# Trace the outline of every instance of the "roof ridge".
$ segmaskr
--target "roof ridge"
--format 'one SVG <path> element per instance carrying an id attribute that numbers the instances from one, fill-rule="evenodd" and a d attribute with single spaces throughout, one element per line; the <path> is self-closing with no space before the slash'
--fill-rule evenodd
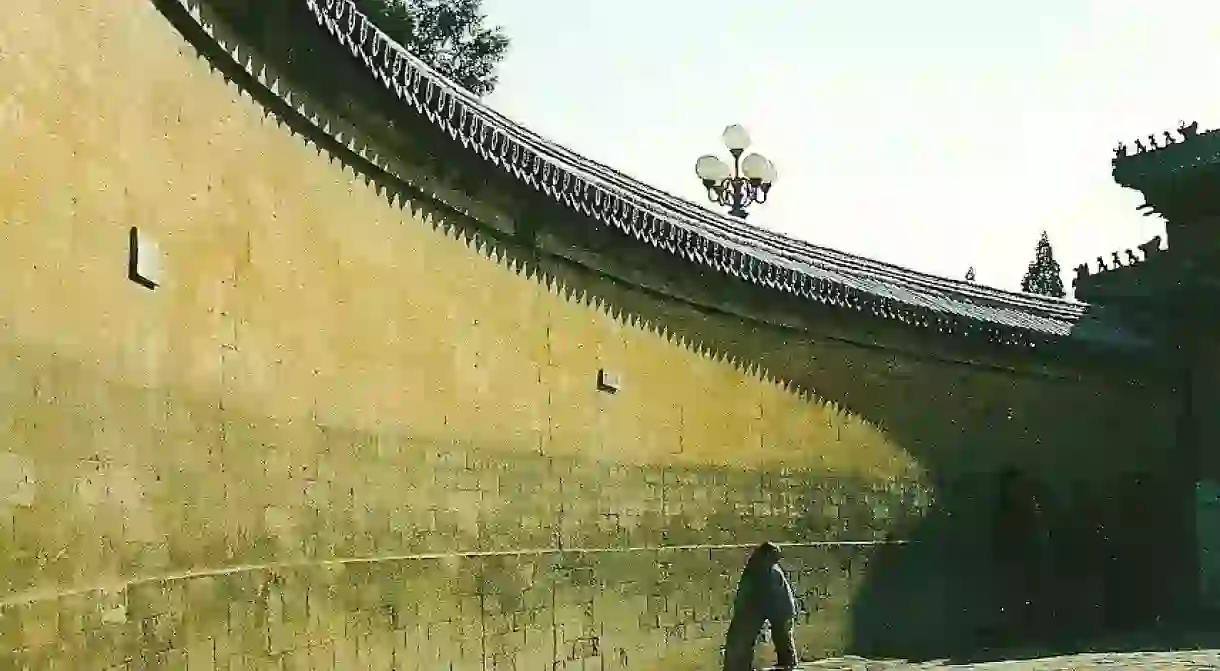
<path id="1" fill-rule="evenodd" d="M 843 251 L 746 223 L 725 214 L 711 210 L 686 198 L 665 191 L 609 165 L 583 155 L 558 142 L 551 140 L 484 103 L 464 90 L 468 103 L 527 137 L 568 156 L 556 156 L 557 159 L 584 163 L 648 192 L 658 199 L 670 201 L 657 203 L 658 206 L 680 211 L 690 218 L 698 217 L 718 229 L 728 228 L 737 235 L 769 237 L 780 241 L 783 251 L 808 251 L 835 256 L 839 261 L 849 263 L 863 262 L 864 266 L 855 270 L 867 272 L 876 270 L 891 271 L 899 275 L 896 279 L 914 280 L 932 283 L 936 289 L 951 288 L 977 299 L 996 302 L 1009 301 L 1031 308 L 1068 316 L 1077 316 L 1087 309 L 1087 305 L 1075 300 L 1008 290 L 929 273 L 886 261 Z M 437 77 L 460 90 L 459 86 L 438 73 Z M 427 64 L 420 60 L 421 67 L 435 73 Z M 591 176 L 590 181 L 605 181 Z M 397 42 L 389 41 L 403 49 Z"/>
<path id="2" fill-rule="evenodd" d="M 305 0 L 317 21 L 401 99 L 464 146 L 540 192 L 589 217 L 675 255 L 758 284 L 822 302 L 949 333 L 980 333 L 996 343 L 1029 344 L 1072 335 L 1075 324 L 1094 306 L 1062 299 L 1019 293 L 948 278 L 825 247 L 751 225 L 659 189 L 547 139 L 492 108 L 412 54 L 378 28 L 348 0 Z"/>
<path id="3" fill-rule="evenodd" d="M 743 234 L 755 233 L 781 241 L 786 252 L 793 246 L 809 251 L 831 255 L 847 263 L 864 262 L 863 271 L 880 270 L 892 271 L 903 275 L 903 279 L 929 280 L 938 284 L 947 284 L 953 289 L 967 293 L 984 300 L 1011 300 L 1016 303 L 1024 303 L 1030 307 L 1075 314 L 1085 309 L 1084 304 L 1070 299 L 1011 291 L 1001 288 L 978 284 L 921 271 L 905 266 L 832 248 L 776 231 L 748 224 L 727 215 L 710 210 L 688 199 L 666 192 L 602 163 L 586 157 L 581 157 L 584 161 L 596 164 L 599 168 L 611 171 L 622 179 L 633 181 L 660 197 L 668 199 L 683 210 L 697 212 L 702 216 L 712 216 L 716 222 L 736 228 Z M 581 156 L 571 150 L 552 142 L 574 156 Z"/>
<path id="4" fill-rule="evenodd" d="M 684 197 L 665 191 L 610 165 L 584 155 L 555 140 L 549 139 L 520 122 L 488 105 L 452 80 L 409 52 L 406 48 L 371 22 L 371 26 L 391 44 L 416 61 L 419 67 L 450 87 L 470 105 L 508 125 L 518 132 L 561 152 L 571 158 L 608 172 L 620 179 L 630 182 L 671 201 L 682 209 L 696 211 L 702 216 L 710 216 L 720 223 L 790 242 L 807 249 L 874 264 L 905 274 L 951 284 L 954 288 L 979 294 L 979 298 L 997 300 L 1008 299 L 1052 310 L 1059 308 L 1070 308 L 1069 312 L 1076 313 L 1083 309 L 1083 304 L 1072 299 L 1019 292 L 986 285 L 982 285 L 922 271 L 898 264 L 829 247 L 769 229 L 751 225 L 719 212 L 713 211 Z"/>

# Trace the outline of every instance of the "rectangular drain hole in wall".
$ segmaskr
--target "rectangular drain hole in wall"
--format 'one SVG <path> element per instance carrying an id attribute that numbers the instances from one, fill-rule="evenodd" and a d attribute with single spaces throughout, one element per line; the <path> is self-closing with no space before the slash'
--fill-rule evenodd
<path id="1" fill-rule="evenodd" d="M 154 289 L 161 284 L 161 253 L 157 245 L 146 235 L 142 235 L 136 227 L 131 227 L 129 233 L 129 243 L 128 276 L 130 280 L 149 289 Z"/>

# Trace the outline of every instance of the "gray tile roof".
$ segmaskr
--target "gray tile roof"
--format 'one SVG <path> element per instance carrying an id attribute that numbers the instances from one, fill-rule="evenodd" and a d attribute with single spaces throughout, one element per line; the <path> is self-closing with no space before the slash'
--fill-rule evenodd
<path id="1" fill-rule="evenodd" d="M 659 190 L 547 140 L 493 110 L 406 51 L 359 13 L 349 0 L 305 0 L 320 24 L 367 67 L 369 72 L 406 103 L 467 148 L 538 191 L 584 215 L 674 255 L 765 286 L 831 305 L 950 334 L 972 334 L 1000 344 L 1030 347 L 1063 339 L 1082 340 L 1109 346 L 1140 346 L 1143 338 L 1125 330 L 1111 312 L 1066 300 L 1001 290 L 926 274 L 819 246 L 760 229 Z"/>

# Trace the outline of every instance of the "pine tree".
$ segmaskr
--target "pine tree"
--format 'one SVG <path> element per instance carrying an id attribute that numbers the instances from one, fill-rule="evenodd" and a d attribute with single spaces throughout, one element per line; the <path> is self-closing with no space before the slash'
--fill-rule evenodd
<path id="1" fill-rule="evenodd" d="M 975 269 L 972 265 L 968 270 L 965 276 L 965 280 L 972 283 L 976 281 L 976 274 Z"/>
<path id="2" fill-rule="evenodd" d="M 483 96 L 493 91 L 497 83 L 495 68 L 503 59 L 511 42 L 500 27 L 484 27 L 485 16 L 481 12 L 481 0 L 355 0 L 356 7 L 387 35 L 430 66 L 476 95 Z"/>
<path id="3" fill-rule="evenodd" d="M 1022 291 L 1032 293 L 1062 298 L 1066 295 L 1058 262 L 1054 259 L 1052 250 L 1047 233 L 1044 231 L 1036 246 L 1035 257 L 1030 263 L 1021 285 Z"/>

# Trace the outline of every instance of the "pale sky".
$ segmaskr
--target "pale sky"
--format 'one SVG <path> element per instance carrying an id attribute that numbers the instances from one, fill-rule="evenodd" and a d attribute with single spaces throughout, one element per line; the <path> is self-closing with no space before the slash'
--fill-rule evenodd
<path id="1" fill-rule="evenodd" d="M 752 207 L 751 223 L 811 242 L 941 275 L 961 278 L 972 264 L 981 283 L 1016 290 L 1042 230 L 1048 230 L 1068 291 L 1074 265 L 1136 245 L 1163 231 L 1163 222 L 1138 214 L 1139 194 L 1116 186 L 1110 176 L 1113 146 L 1197 119 L 1205 129 L 1220 126 L 1220 1 L 1164 0 L 737 0 L 485 0 L 484 9 L 514 39 L 489 104 L 552 140 L 676 195 L 707 203 L 692 166 L 699 155 L 715 152 L 727 158 L 719 134 L 732 122 L 747 126 L 756 150 L 774 161 L 780 174 L 769 203 Z"/>

